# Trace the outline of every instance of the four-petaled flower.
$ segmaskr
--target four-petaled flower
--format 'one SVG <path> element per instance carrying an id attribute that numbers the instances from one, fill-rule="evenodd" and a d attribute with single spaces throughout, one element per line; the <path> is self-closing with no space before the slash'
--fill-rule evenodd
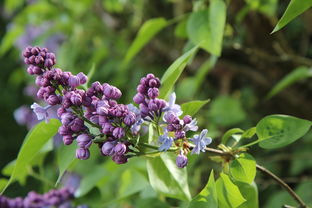
<path id="1" fill-rule="evenodd" d="M 169 97 L 169 98 L 168 102 L 166 106 L 163 110 L 163 111 L 168 112 L 172 112 L 177 116 L 183 115 L 181 114 L 183 113 L 180 106 L 181 105 L 175 104 L 176 99 L 176 95 L 174 91 Z"/>
<path id="2" fill-rule="evenodd" d="M 174 139 L 173 138 L 168 136 L 168 133 L 166 129 L 164 129 L 164 134 L 159 136 L 159 143 L 161 143 L 161 146 L 159 147 L 159 151 L 167 151 L 172 145 Z"/>
<path id="3" fill-rule="evenodd" d="M 205 147 L 211 143 L 212 141 L 213 140 L 209 137 L 206 137 L 208 131 L 209 130 L 205 129 L 199 134 L 201 135 L 196 135 L 191 139 L 189 140 L 192 141 L 195 145 L 191 153 L 194 154 L 198 154 L 201 152 L 199 151 L 205 152 Z"/>
<path id="4" fill-rule="evenodd" d="M 36 115 L 38 120 L 42 120 L 45 119 L 45 122 L 48 123 L 50 118 L 49 117 L 48 109 L 52 106 L 48 105 L 44 107 L 43 107 L 36 103 L 34 103 L 29 107 L 32 107 L 30 108 L 34 110 L 33 111 Z"/>

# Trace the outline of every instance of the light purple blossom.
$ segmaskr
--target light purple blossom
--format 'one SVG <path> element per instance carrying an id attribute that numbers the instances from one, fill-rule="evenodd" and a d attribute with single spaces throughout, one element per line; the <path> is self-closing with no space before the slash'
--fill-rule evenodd
<path id="1" fill-rule="evenodd" d="M 183 113 L 180 106 L 181 105 L 175 104 L 176 99 L 176 95 L 174 91 L 169 97 L 168 103 L 167 104 L 165 108 L 164 107 L 164 111 L 171 112 L 172 112 L 177 116 L 183 115 L 181 114 Z"/>
<path id="2" fill-rule="evenodd" d="M 166 129 L 164 129 L 164 134 L 159 136 L 159 143 L 161 143 L 161 146 L 159 147 L 159 151 L 167 151 L 172 145 L 174 139 L 173 138 L 168 136 L 168 133 Z"/>
<path id="3" fill-rule="evenodd" d="M 208 131 L 209 130 L 205 129 L 199 134 L 201 135 L 193 135 L 195 136 L 191 139 L 189 140 L 192 141 L 195 145 L 191 153 L 194 154 L 198 154 L 201 152 L 199 151 L 205 152 L 205 150 L 206 146 L 210 144 L 212 141 L 213 140 L 209 137 L 206 137 Z"/>
<path id="4" fill-rule="evenodd" d="M 33 110 L 36 115 L 38 120 L 42 120 L 45 119 L 45 122 L 48 123 L 50 118 L 48 111 L 48 109 L 52 106 L 48 105 L 44 107 L 43 107 L 36 103 L 34 103 L 31 105 L 31 109 L 33 109 Z"/>
<path id="5" fill-rule="evenodd" d="M 182 129 L 187 132 L 188 131 L 197 131 L 198 129 L 197 122 L 196 118 L 194 119 L 192 119 L 192 121 L 190 123 L 186 124 L 184 128 Z"/>

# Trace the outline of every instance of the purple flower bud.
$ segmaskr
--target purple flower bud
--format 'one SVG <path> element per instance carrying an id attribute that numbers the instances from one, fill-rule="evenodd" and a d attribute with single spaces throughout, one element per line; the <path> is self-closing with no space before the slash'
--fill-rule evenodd
<path id="1" fill-rule="evenodd" d="M 112 134 L 113 134 L 114 137 L 118 139 L 119 139 L 125 136 L 125 132 L 123 128 L 122 127 L 118 127 L 114 129 Z"/>
<path id="2" fill-rule="evenodd" d="M 155 78 L 155 75 L 151 73 L 150 73 L 146 75 L 146 78 L 149 79 Z"/>
<path id="3" fill-rule="evenodd" d="M 80 94 L 76 93 L 71 93 L 70 101 L 74 104 L 74 105 L 79 106 L 82 104 L 82 98 Z"/>
<path id="4" fill-rule="evenodd" d="M 90 121 L 94 123 L 99 124 L 99 116 L 98 115 L 94 115 L 90 117 Z"/>
<path id="5" fill-rule="evenodd" d="M 104 123 L 108 122 L 107 118 L 104 116 L 100 116 L 102 115 L 98 116 L 98 124 L 102 126 L 103 124 L 104 126 Z"/>
<path id="6" fill-rule="evenodd" d="M 86 134 L 82 134 L 80 135 L 76 138 L 78 146 L 85 149 L 89 148 L 92 143 L 92 137 L 90 135 Z"/>
<path id="7" fill-rule="evenodd" d="M 24 208 L 24 202 L 23 198 L 19 197 L 16 198 L 8 200 L 8 207 L 11 208 Z M 2 207 L 1 204 L 0 202 L 0 207 Z"/>
<path id="8" fill-rule="evenodd" d="M 159 92 L 158 88 L 150 88 L 148 91 L 148 96 L 152 99 L 153 99 L 159 96 Z"/>
<path id="9" fill-rule="evenodd" d="M 90 157 L 90 153 L 89 149 L 79 148 L 76 150 L 76 158 L 80 159 L 81 160 L 85 160 L 89 158 Z"/>
<path id="10" fill-rule="evenodd" d="M 44 61 L 44 66 L 48 68 L 51 68 L 54 64 L 52 59 L 49 58 Z"/>
<path id="11" fill-rule="evenodd" d="M 133 101 L 138 104 L 140 104 L 144 102 L 145 100 L 145 98 L 143 94 L 139 93 L 138 93 L 133 97 Z"/>
<path id="12" fill-rule="evenodd" d="M 115 87 L 105 83 L 103 86 L 103 92 L 106 97 L 106 98 L 111 99 L 115 99 L 115 100 L 120 98 L 122 94 L 120 90 L 119 89 Z"/>
<path id="13" fill-rule="evenodd" d="M 34 74 L 41 75 L 43 72 L 41 68 L 37 66 L 33 66 L 32 71 Z"/>
<path id="14" fill-rule="evenodd" d="M 134 113 L 130 112 L 124 119 L 124 123 L 128 126 L 132 126 L 136 121 L 136 117 Z"/>
<path id="15" fill-rule="evenodd" d="M 58 133 L 63 136 L 66 135 L 71 135 L 72 133 L 72 132 L 68 127 L 64 126 L 60 126 L 58 130 Z"/>
<path id="16" fill-rule="evenodd" d="M 187 115 L 183 117 L 183 120 L 184 124 L 188 124 L 191 123 L 192 119 L 193 118 L 189 115 Z"/>
<path id="17" fill-rule="evenodd" d="M 70 129 L 74 132 L 79 132 L 83 130 L 84 128 L 84 121 L 82 119 L 78 118 L 74 119 L 70 124 Z"/>
<path id="18" fill-rule="evenodd" d="M 64 135 L 63 138 L 63 142 L 65 145 L 69 145 L 72 144 L 72 143 L 74 139 L 71 135 Z"/>
<path id="19" fill-rule="evenodd" d="M 68 82 L 69 86 L 74 89 L 75 88 L 79 86 L 80 84 L 79 78 L 76 76 L 73 75 L 69 77 Z"/>
<path id="20" fill-rule="evenodd" d="M 31 64 L 27 69 L 27 73 L 31 75 L 34 75 L 33 68 L 33 66 Z"/>
<path id="21" fill-rule="evenodd" d="M 156 104 L 155 100 L 150 100 L 150 102 L 148 104 L 148 109 L 151 111 L 155 111 L 159 110 L 158 107 L 157 102 Z"/>
<path id="22" fill-rule="evenodd" d="M 176 139 L 181 139 L 185 137 L 185 131 L 176 131 L 175 134 Z"/>
<path id="23" fill-rule="evenodd" d="M 169 111 L 170 112 L 166 112 L 164 115 L 164 119 L 167 123 L 172 124 L 170 123 L 175 123 L 176 120 L 180 120 L 179 119 L 173 112 Z"/>
<path id="24" fill-rule="evenodd" d="M 86 83 L 88 79 L 86 75 L 82 72 L 81 72 L 77 74 L 77 76 L 79 79 L 80 85 L 82 85 Z"/>
<path id="25" fill-rule="evenodd" d="M 127 146 L 123 143 L 118 143 L 114 148 L 114 154 L 120 155 L 124 155 L 125 154 L 127 150 Z"/>
<path id="26" fill-rule="evenodd" d="M 148 83 L 148 86 L 151 88 L 159 88 L 160 86 L 160 82 L 158 78 L 152 78 L 154 79 L 150 79 Z"/>
<path id="27" fill-rule="evenodd" d="M 115 163 L 119 164 L 123 164 L 127 162 L 128 160 L 127 156 L 123 155 L 119 155 L 115 154 L 116 155 L 113 155 L 112 159 Z"/>
<path id="28" fill-rule="evenodd" d="M 97 82 L 92 83 L 91 87 L 97 92 L 99 93 L 103 93 L 103 86 L 99 83 L 101 82 L 95 81 Z"/>
<path id="29" fill-rule="evenodd" d="M 106 156 L 112 156 L 114 153 L 114 147 L 116 146 L 116 142 L 112 141 L 114 142 L 108 142 L 110 141 L 106 142 L 105 142 L 102 147 L 101 150 L 102 154 Z"/>
<path id="30" fill-rule="evenodd" d="M 188 158 L 182 154 L 179 154 L 176 159 L 176 164 L 179 168 L 183 168 L 187 165 L 188 161 Z"/>
<path id="31" fill-rule="evenodd" d="M 8 207 L 8 199 L 5 197 L 0 195 L 0 207 L 3 208 L 1 207 L 6 208 Z"/>
<path id="32" fill-rule="evenodd" d="M 108 114 L 108 109 L 105 107 L 98 107 L 96 111 L 98 112 L 96 113 L 103 116 Z"/>
<path id="33" fill-rule="evenodd" d="M 137 93 L 138 92 L 142 94 L 146 94 L 147 88 L 143 85 L 138 85 L 137 89 Z"/>
<path id="34" fill-rule="evenodd" d="M 109 134 L 113 132 L 114 128 L 108 121 L 106 124 L 105 122 L 102 126 L 102 133 L 107 134 Z"/>
<path id="35" fill-rule="evenodd" d="M 43 196 L 40 195 L 32 191 L 28 193 L 27 197 L 25 197 L 24 202 L 24 207 L 39 208 L 45 207 L 48 204 L 46 204 L 44 199 Z"/>
<path id="36" fill-rule="evenodd" d="M 31 50 L 32 55 L 38 55 L 40 51 L 40 48 L 38 47 L 33 47 Z"/>
<path id="37" fill-rule="evenodd" d="M 60 117 L 65 113 L 67 112 L 65 108 L 60 107 L 60 108 L 57 109 L 57 116 Z"/>
<path id="38" fill-rule="evenodd" d="M 51 95 L 46 99 L 48 100 L 46 100 L 49 105 L 55 105 L 60 104 L 60 98 L 56 95 Z"/>

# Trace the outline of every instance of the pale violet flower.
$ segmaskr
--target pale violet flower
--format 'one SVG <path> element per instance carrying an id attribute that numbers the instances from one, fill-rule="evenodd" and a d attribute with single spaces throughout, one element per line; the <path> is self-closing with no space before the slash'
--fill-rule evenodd
<path id="1" fill-rule="evenodd" d="M 167 151 L 172 145 L 174 139 L 173 138 L 168 136 L 168 133 L 166 129 L 164 129 L 164 134 L 159 136 L 159 143 L 161 143 L 161 146 L 159 147 L 159 151 Z"/>
<path id="2" fill-rule="evenodd" d="M 205 129 L 199 134 L 201 135 L 193 135 L 195 136 L 191 139 L 189 140 L 192 141 L 195 145 L 191 153 L 194 154 L 198 154 L 201 152 L 199 151 L 205 152 L 205 150 L 206 146 L 210 144 L 212 141 L 213 140 L 209 137 L 206 137 L 208 131 L 209 130 Z"/>
<path id="3" fill-rule="evenodd" d="M 181 105 L 175 104 L 176 99 L 176 95 L 174 91 L 169 97 L 168 103 L 167 104 L 165 108 L 164 107 L 164 111 L 168 112 L 172 112 L 177 116 L 183 115 L 181 114 L 183 113 L 180 106 Z"/>
<path id="4" fill-rule="evenodd" d="M 127 106 L 129 110 L 130 111 L 134 113 L 136 117 L 136 122 L 132 125 L 130 129 L 132 133 L 136 135 L 139 132 L 144 121 L 141 117 L 141 115 L 140 111 L 137 107 L 132 104 L 128 104 Z"/>
<path id="5" fill-rule="evenodd" d="M 43 107 L 36 103 L 34 103 L 29 107 L 32 107 L 30 108 L 34 110 L 33 111 L 36 115 L 38 120 L 42 120 L 45 119 L 45 122 L 48 123 L 50 118 L 49 116 L 48 109 L 52 106 L 48 105 L 44 107 Z"/>
<path id="6" fill-rule="evenodd" d="M 191 119 L 193 120 L 188 124 L 187 123 L 183 129 L 185 132 L 190 131 L 197 131 L 198 129 L 196 117 L 195 119 Z"/>

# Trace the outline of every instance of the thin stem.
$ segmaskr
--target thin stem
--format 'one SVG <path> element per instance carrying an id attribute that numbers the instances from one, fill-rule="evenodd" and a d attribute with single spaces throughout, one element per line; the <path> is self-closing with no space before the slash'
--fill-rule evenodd
<path id="1" fill-rule="evenodd" d="M 256 164 L 256 168 L 263 173 L 264 173 L 273 179 L 280 185 L 285 189 L 286 189 L 289 194 L 299 203 L 301 208 L 306 208 L 307 206 L 299 196 L 295 193 L 293 189 L 280 178 L 270 171 L 264 167 L 260 165 Z"/>
<path id="2" fill-rule="evenodd" d="M 287 191 L 291 196 L 291 197 L 299 203 L 301 208 L 307 208 L 307 206 L 301 198 L 295 193 L 293 189 L 280 178 L 270 171 L 264 167 L 260 165 L 256 164 L 256 167 L 258 171 L 260 171 L 273 179 Z M 222 156 L 226 156 L 233 157 L 229 152 L 224 152 L 220 150 L 215 149 L 206 147 L 205 150 L 208 152 L 214 153 Z"/>
<path id="3" fill-rule="evenodd" d="M 152 144 L 143 143 L 139 143 L 139 144 L 148 148 L 154 149 L 157 150 L 160 148 L 158 146 L 150 145 Z M 166 151 L 175 151 L 178 149 L 176 148 L 171 148 Z"/>

